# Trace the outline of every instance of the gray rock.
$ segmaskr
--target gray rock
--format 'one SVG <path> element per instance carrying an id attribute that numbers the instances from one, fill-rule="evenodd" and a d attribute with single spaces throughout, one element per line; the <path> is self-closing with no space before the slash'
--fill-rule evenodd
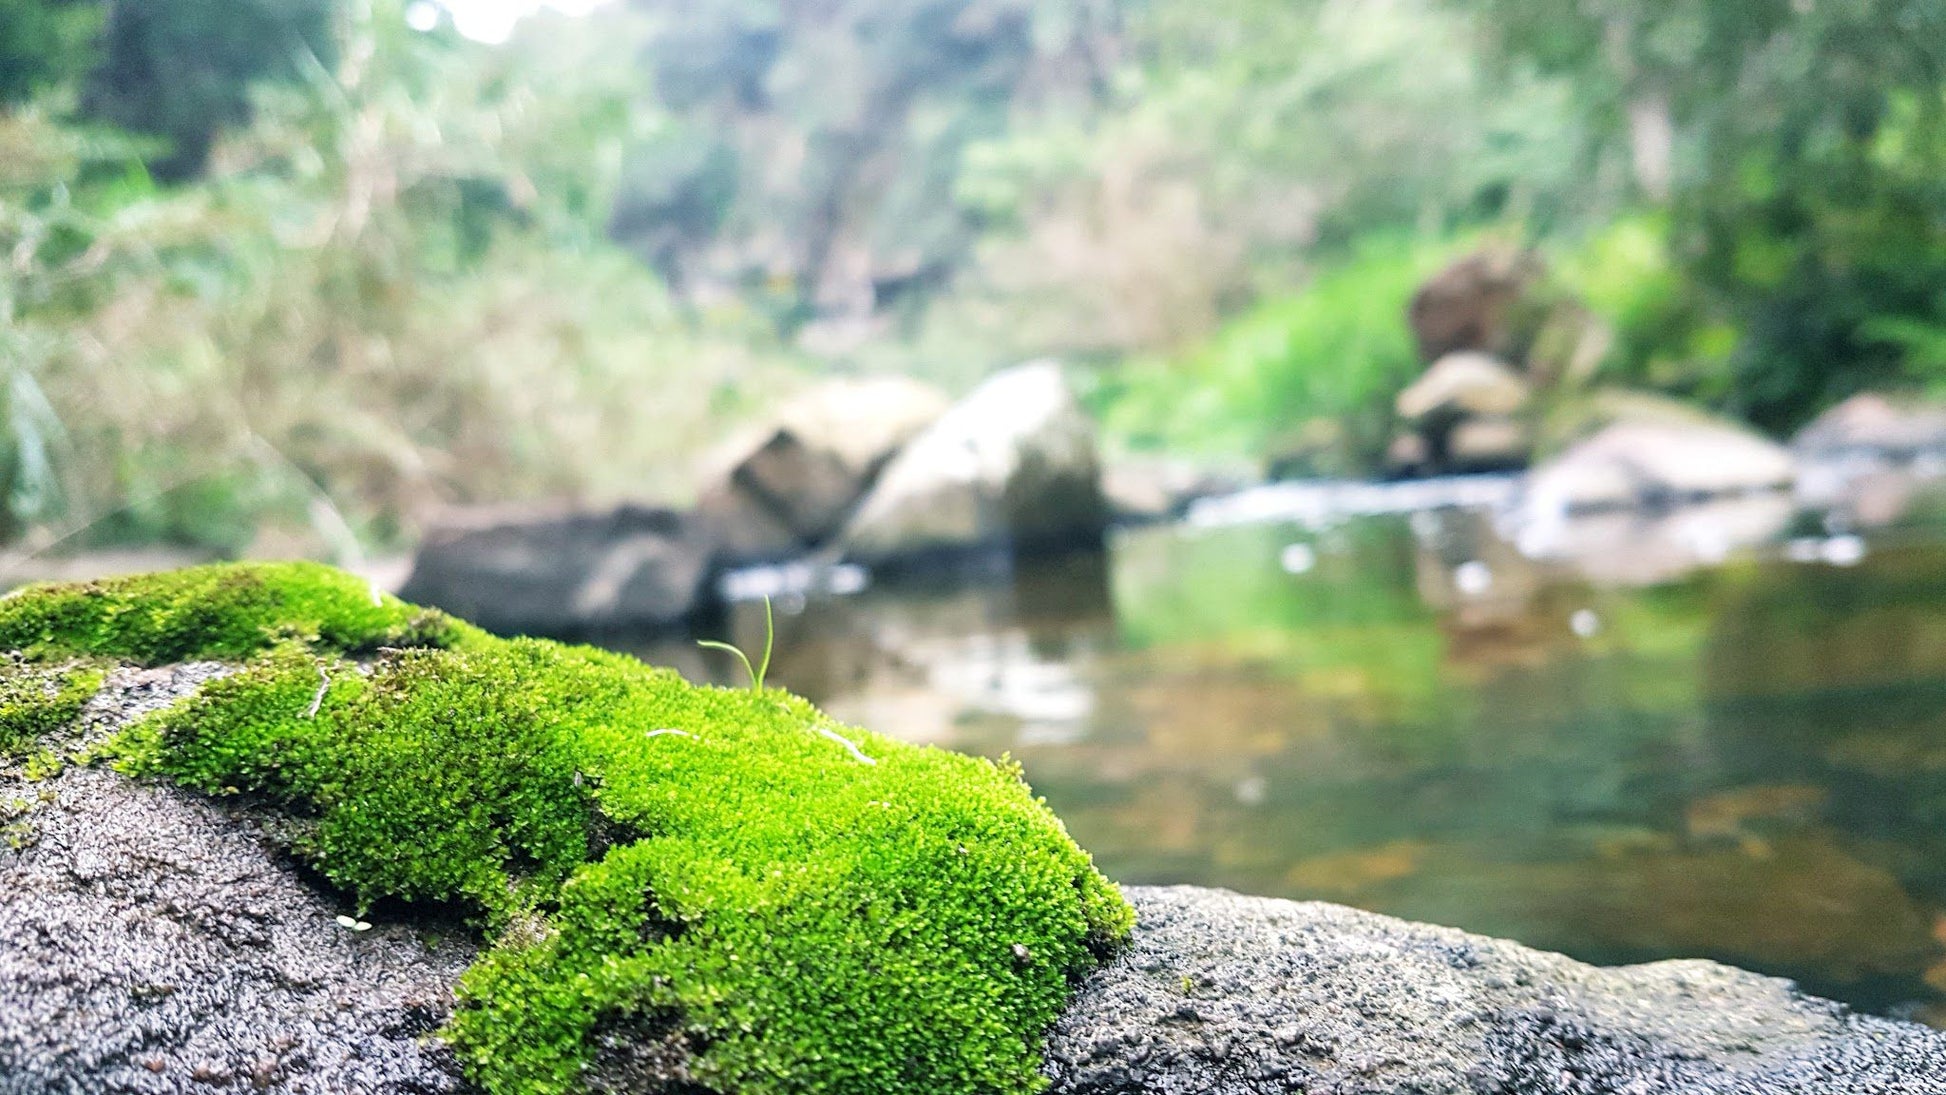
<path id="1" fill-rule="evenodd" d="M 400 596 L 413 602 L 441 608 L 498 633 L 574 634 L 617 628 L 657 628 L 675 625 L 697 612 L 710 559 L 709 545 L 691 520 L 670 510 L 626 505 L 605 511 L 580 511 L 549 507 L 497 507 L 455 511 L 434 525 L 422 542 Z"/>
<path id="2" fill-rule="evenodd" d="M 1839 1005 L 1800 995 L 1789 983 L 1699 960 L 1603 969 L 1510 943 L 1330 905 L 1246 897 L 1198 888 L 1129 888 L 1140 918 L 1132 947 L 1084 983 L 1050 1037 L 1046 1069 L 1057 1095 L 1266 1095 L 1296 1092 L 1373 1095 L 1931 1095 L 1946 1091 L 1946 1034 L 1910 1024 L 1850 1014 Z"/>
<path id="3" fill-rule="evenodd" d="M 905 377 L 829 380 L 785 404 L 772 421 L 729 443 L 704 474 L 697 510 L 722 562 L 736 564 L 777 561 L 829 540 L 900 448 L 944 413 L 949 401 L 933 387 Z"/>
<path id="4" fill-rule="evenodd" d="M 39 783 L 0 772 L 0 797 L 19 811 L 0 850 L 0 1095 L 161 1095 L 231 1091 L 303 1092 L 324 1095 L 446 1093 L 464 1091 L 453 1055 L 428 1036 L 445 1022 L 452 1005 L 451 985 L 474 958 L 474 944 L 456 929 L 429 947 L 423 929 L 383 923 L 360 933 L 337 923 L 351 908 L 307 883 L 262 829 L 243 814 L 181 789 L 130 781 L 105 769 L 72 768 Z M 154 671 L 117 670 L 85 712 L 82 727 L 96 736 L 188 693 L 221 668 L 194 665 Z"/>
<path id="5" fill-rule="evenodd" d="M 1455 472 L 1482 472 L 1515 470 L 1525 466 L 1532 452 L 1533 442 L 1532 432 L 1523 421 L 1509 416 L 1482 416 L 1463 420 L 1456 424 L 1446 439 L 1446 467 Z"/>
<path id="6" fill-rule="evenodd" d="M 1532 395 L 1531 385 L 1508 365 L 1485 353 L 1465 351 L 1445 355 L 1395 398 L 1395 409 L 1400 418 L 1409 424 L 1423 425 L 1436 420 L 1456 421 L 1470 417 L 1514 415 L 1524 409 Z"/>
<path id="7" fill-rule="evenodd" d="M 1523 508 L 1531 515 L 1557 515 L 1646 506 L 1663 507 L 1789 487 L 1796 476 L 1796 464 L 1789 450 L 1737 424 L 1700 418 L 1694 421 L 1621 421 L 1605 427 L 1529 474 L 1523 486 Z"/>
<path id="8" fill-rule="evenodd" d="M 997 548 L 1019 553 L 1100 546 L 1107 521 L 1094 429 L 1055 362 L 1041 361 L 1014 367 L 990 378 L 911 442 L 886 468 L 836 541 L 847 559 L 881 568 L 926 558 Z"/>
<path id="9" fill-rule="evenodd" d="M 1457 473 L 1508 470 L 1524 466 L 1533 448 L 1532 430 L 1524 419 L 1534 395 L 1531 382 L 1501 360 L 1479 351 L 1458 351 L 1444 355 L 1395 398 L 1395 410 L 1411 441 L 1396 441 L 1397 453 L 1388 453 L 1387 466 L 1393 473 Z M 1417 453 L 1404 451 L 1411 444 Z"/>
<path id="10" fill-rule="evenodd" d="M 1818 416 L 1792 439 L 1791 448 L 1807 461 L 1844 461 L 1861 459 L 1885 463 L 1907 462 L 1927 453 L 1946 453 L 1946 404 L 1895 400 L 1878 394 L 1868 393 L 1852 397 Z"/>

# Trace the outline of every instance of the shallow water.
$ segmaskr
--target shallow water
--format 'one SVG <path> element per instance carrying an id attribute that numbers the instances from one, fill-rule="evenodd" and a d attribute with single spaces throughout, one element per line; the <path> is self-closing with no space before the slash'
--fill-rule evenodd
<path id="1" fill-rule="evenodd" d="M 840 717 L 894 735 L 1023 761 L 1030 779 L 1109 875 L 1130 883 L 1186 882 L 1338 902 L 1502 936 L 1605 964 L 1699 955 L 1797 979 L 1810 991 L 1946 1025 L 1946 540 L 1925 523 L 1839 536 L 1790 509 L 1755 519 L 1750 504 L 1646 533 L 1639 522 L 1583 530 L 1574 563 L 1536 562 L 1479 507 L 1349 518 L 1259 499 L 1188 525 L 1117 534 L 1105 559 L 1072 560 L 971 587 L 889 589 L 781 600 L 772 681 L 805 693 Z M 700 678 L 731 669 L 684 645 L 635 648 Z M 762 606 L 741 605 L 730 628 L 745 648 L 762 646 Z"/>

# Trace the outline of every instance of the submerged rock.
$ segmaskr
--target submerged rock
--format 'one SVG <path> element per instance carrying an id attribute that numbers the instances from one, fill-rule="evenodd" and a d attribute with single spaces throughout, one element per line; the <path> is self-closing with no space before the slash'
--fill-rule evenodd
<path id="1" fill-rule="evenodd" d="M 1093 427 L 1055 362 L 1039 361 L 1011 368 L 989 379 L 916 438 L 888 465 L 836 542 L 847 559 L 879 567 L 896 566 L 931 557 L 989 549 L 1021 553 L 1100 546 L 1108 517 Z"/>
<path id="2" fill-rule="evenodd" d="M 1506 942 L 1326 904 L 1290 902 L 1184 887 L 1128 889 L 1139 919 L 1131 947 L 1084 982 L 1050 1037 L 1046 1070 L 1058 1095 L 1249 1095 L 1296 1092 L 1530 1095 L 1925 1095 L 1946 1090 L 1946 1034 L 1911 1024 L 1851 1014 L 1840 1005 L 1800 995 L 1789 983 L 1700 960 L 1604 969 Z"/>
<path id="3" fill-rule="evenodd" d="M 582 511 L 553 507 L 488 507 L 454 512 L 428 532 L 401 593 L 406 600 L 437 607 L 501 633 L 570 634 L 613 628 L 660 628 L 679 623 L 698 610 L 709 563 L 709 547 L 690 518 L 666 509 L 626 505 L 603 511 Z"/>

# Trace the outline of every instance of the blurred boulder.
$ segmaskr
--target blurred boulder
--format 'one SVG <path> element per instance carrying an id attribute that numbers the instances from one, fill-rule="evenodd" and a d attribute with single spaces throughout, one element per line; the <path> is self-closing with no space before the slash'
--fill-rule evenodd
<path id="1" fill-rule="evenodd" d="M 1394 437 L 1389 444 L 1383 457 L 1383 474 L 1389 478 L 1418 478 L 1432 474 L 1431 453 L 1425 441 L 1419 434 L 1407 432 Z"/>
<path id="2" fill-rule="evenodd" d="M 1399 417 L 1409 424 L 1419 426 L 1445 419 L 1454 420 L 1478 416 L 1504 416 L 1517 413 L 1527 405 L 1532 396 L 1531 385 L 1512 368 L 1490 354 L 1463 350 L 1442 356 L 1421 377 L 1397 396 L 1394 406 Z"/>
<path id="3" fill-rule="evenodd" d="M 1416 462 L 1395 456 L 1389 463 L 1401 475 L 1416 465 L 1419 473 L 1474 472 L 1517 468 L 1525 465 L 1533 445 L 1531 431 L 1521 418 L 1534 398 L 1531 384 L 1501 360 L 1479 351 L 1460 351 L 1444 355 L 1395 399 L 1396 415 L 1419 442 Z"/>
<path id="4" fill-rule="evenodd" d="M 691 518 L 667 509 L 625 505 L 610 510 L 582 511 L 545 507 L 489 507 L 456 511 L 437 521 L 424 538 L 400 595 L 413 602 L 439 607 L 498 633 L 573 634 L 616 628 L 654 629 L 678 625 L 698 610 L 710 558 L 710 545 Z"/>
<path id="5" fill-rule="evenodd" d="M 1870 392 L 1848 399 L 1818 416 L 1792 439 L 1791 447 L 1803 460 L 1824 462 L 1865 461 L 1884 463 L 1907 463 L 1925 454 L 1946 454 L 1946 404 L 1900 401 Z"/>
<path id="6" fill-rule="evenodd" d="M 1480 351 L 1504 358 L 1518 350 L 1520 312 L 1524 299 L 1539 282 L 1544 272 L 1539 258 L 1531 251 L 1508 247 L 1490 247 L 1465 256 L 1437 272 L 1418 289 L 1409 305 L 1408 317 L 1422 360 L 1430 363 L 1458 351 Z"/>
<path id="7" fill-rule="evenodd" d="M 830 540 L 897 450 L 946 411 L 948 399 L 931 386 L 903 377 L 831 380 L 786 404 L 771 422 L 730 443 L 712 463 L 699 491 L 698 518 L 723 563 L 778 561 Z"/>
<path id="8" fill-rule="evenodd" d="M 1532 432 L 1526 423 L 1512 416 L 1496 415 L 1464 419 L 1455 425 L 1446 439 L 1445 465 L 1447 470 L 1466 473 L 1516 470 L 1527 465 L 1533 446 Z"/>
<path id="9" fill-rule="evenodd" d="M 1692 421 L 1621 421 L 1608 425 L 1530 473 L 1523 488 L 1523 508 L 1535 512 L 1570 514 L 1639 507 L 1664 508 L 1716 498 L 1789 487 L 1797 469 L 1790 451 L 1736 423 L 1700 418 Z"/>
<path id="10" fill-rule="evenodd" d="M 1057 362 L 1038 361 L 1011 368 L 986 381 L 914 439 L 888 464 L 835 543 L 846 559 L 882 568 L 982 550 L 999 549 L 1019 554 L 1100 547 L 1108 515 L 1092 423 L 1078 403 Z"/>

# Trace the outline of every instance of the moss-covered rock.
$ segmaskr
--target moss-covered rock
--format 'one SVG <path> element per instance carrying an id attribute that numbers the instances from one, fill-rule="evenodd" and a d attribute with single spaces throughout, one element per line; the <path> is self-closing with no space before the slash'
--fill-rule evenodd
<path id="1" fill-rule="evenodd" d="M 240 658 L 288 641 L 342 653 L 369 653 L 385 647 L 458 647 L 485 641 L 485 633 L 433 609 L 422 609 L 380 592 L 369 581 L 318 563 L 221 564 L 93 582 L 31 585 L 0 598 L 0 650 L 20 651 L 31 657 L 105 656 L 151 666 L 194 660 Z"/>
<path id="2" fill-rule="evenodd" d="M 741 1092 L 1013 1092 L 1040 1088 L 1039 1044 L 1075 981 L 1131 926 L 1132 912 L 1011 768 L 846 728 L 784 692 L 701 688 L 622 655 L 534 640 L 501 640 L 386 598 L 328 567 L 212 567 L 90 586 L 34 588 L 0 603 L 0 641 L 48 657 L 94 655 L 152 662 L 197 657 L 248 658 L 243 667 L 139 725 L 119 742 L 121 768 L 216 794 L 242 792 L 288 816 L 293 850 L 360 903 L 436 903 L 470 910 L 490 945 L 460 985 L 462 1005 L 446 1032 L 487 1092 L 573 1092 L 619 1067 L 645 1086 Z"/>
<path id="3" fill-rule="evenodd" d="M 27 755 L 40 740 L 72 723 L 86 702 L 100 686 L 102 675 L 98 669 L 86 666 L 47 667 L 19 663 L 0 667 L 0 763 Z"/>

